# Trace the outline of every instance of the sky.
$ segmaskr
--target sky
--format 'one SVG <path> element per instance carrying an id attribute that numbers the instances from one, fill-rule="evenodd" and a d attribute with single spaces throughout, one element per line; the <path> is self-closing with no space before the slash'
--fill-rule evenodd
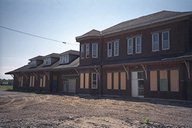
<path id="1" fill-rule="evenodd" d="M 48 40 L 43 39 L 23 34 L 5 29 L 0 27 L 0 78 L 10 79 L 13 78 L 9 75 L 6 75 L 3 73 L 8 72 L 27 64 L 29 61 L 29 59 L 39 55 L 43 56 L 52 53 L 61 53 L 71 49 L 75 50 L 79 50 L 79 43 L 76 42 L 75 37 L 79 36 L 93 29 L 103 30 L 116 24 L 121 22 L 142 16 L 154 13 L 160 11 L 164 10 L 175 11 L 192 11 L 192 0 L 0 0 L 0 26 L 2 26 L 44 37 L 56 40 L 60 41 L 59 42 Z M 62 42 L 67 42 L 67 44 L 63 44 Z"/>

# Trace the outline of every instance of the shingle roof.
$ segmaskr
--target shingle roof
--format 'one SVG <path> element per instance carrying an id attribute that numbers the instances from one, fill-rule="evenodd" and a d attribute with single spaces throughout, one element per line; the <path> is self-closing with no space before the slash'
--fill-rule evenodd
<path id="1" fill-rule="evenodd" d="M 60 65 L 53 68 L 53 70 L 59 70 L 69 68 L 74 68 L 79 66 L 79 58 L 76 59 L 72 62 L 70 64 Z"/>
<path id="2" fill-rule="evenodd" d="M 190 15 L 192 15 L 192 12 L 181 12 L 165 11 L 162 11 L 148 15 L 144 16 L 131 20 L 126 21 L 113 26 L 102 31 L 102 34 L 105 35 L 118 32 L 131 29 L 144 26 L 149 25 L 156 23 L 157 23 L 170 20 L 185 16 Z"/>
<path id="3" fill-rule="evenodd" d="M 150 25 L 163 22 L 168 21 L 179 18 L 184 17 L 190 15 L 192 15 L 192 12 L 183 12 L 165 11 L 161 11 L 159 12 L 144 16 L 134 19 L 126 21 L 123 22 L 108 28 L 102 31 L 94 30 L 94 29 L 88 32 L 81 36 L 76 37 L 76 40 L 79 41 L 83 39 L 83 38 L 86 39 L 88 37 L 95 37 L 104 36 L 116 33 L 133 29 L 139 28 Z"/>
<path id="4" fill-rule="evenodd" d="M 56 53 L 54 53 L 44 56 L 44 58 L 49 57 L 59 58 L 60 54 Z"/>
<path id="5" fill-rule="evenodd" d="M 101 32 L 97 30 L 93 29 L 92 30 L 86 33 L 81 36 L 76 37 L 76 39 L 77 41 L 82 39 L 83 38 L 89 38 L 100 37 L 101 36 Z"/>
<path id="6" fill-rule="evenodd" d="M 38 56 L 34 57 L 28 60 L 32 60 L 30 61 L 35 60 L 43 60 L 43 56 Z"/>
<path id="7" fill-rule="evenodd" d="M 79 57 L 79 51 L 71 50 L 64 52 L 59 55 L 69 54 L 74 55 L 78 55 Z"/>

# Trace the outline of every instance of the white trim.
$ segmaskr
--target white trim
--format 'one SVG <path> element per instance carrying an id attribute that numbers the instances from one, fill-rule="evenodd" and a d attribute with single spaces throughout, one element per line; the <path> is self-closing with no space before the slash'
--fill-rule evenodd
<path id="1" fill-rule="evenodd" d="M 140 54 L 138 53 L 142 53 L 142 36 L 136 36 L 135 39 L 135 53 Z M 139 52 L 138 50 L 138 46 L 139 46 L 141 50 Z M 137 39 L 140 39 L 140 41 L 139 43 Z M 139 45 L 140 43 L 140 47 Z"/>
<path id="2" fill-rule="evenodd" d="M 153 33 L 152 32 L 152 52 L 156 52 L 159 51 L 159 33 L 157 32 Z M 155 43 L 154 38 L 155 35 L 157 35 L 157 39 L 158 39 Z M 157 49 L 153 49 L 154 47 L 153 48 L 154 45 L 158 45 L 158 48 Z"/>
<path id="3" fill-rule="evenodd" d="M 112 47 L 112 42 L 108 42 L 107 45 L 107 57 L 112 57 L 112 51 L 113 47 L 112 49 L 113 45 Z M 111 48 L 109 50 L 109 46 L 110 44 Z"/>
<path id="4" fill-rule="evenodd" d="M 98 58 L 98 43 L 92 43 L 92 58 Z M 95 46 L 95 50 L 94 48 Z"/>
<path id="5" fill-rule="evenodd" d="M 169 50 L 170 48 L 170 36 L 169 31 L 163 31 L 162 34 L 162 50 Z M 164 48 L 164 42 L 163 44 L 164 39 L 163 41 L 163 35 L 164 33 L 168 33 L 168 40 L 166 40 L 168 44 L 167 43 L 168 47 L 169 48 Z"/>
<path id="6" fill-rule="evenodd" d="M 115 40 L 113 45 L 114 45 L 113 51 L 114 55 L 115 56 L 119 56 L 119 40 Z"/>
<path id="7" fill-rule="evenodd" d="M 89 58 L 90 56 L 90 44 L 88 42 L 86 45 L 86 58 Z"/>
<path id="8" fill-rule="evenodd" d="M 127 54 L 129 55 L 133 54 L 133 38 L 127 38 Z M 131 53 L 129 49 L 129 44 L 131 43 Z M 132 40 L 131 41 L 131 42 L 128 41 Z"/>

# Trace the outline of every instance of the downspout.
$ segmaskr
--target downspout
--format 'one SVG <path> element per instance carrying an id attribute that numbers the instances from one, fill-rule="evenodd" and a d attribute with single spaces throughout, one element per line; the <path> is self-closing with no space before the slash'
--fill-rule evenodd
<path id="1" fill-rule="evenodd" d="M 99 91 L 99 98 L 101 96 L 102 92 L 101 92 L 103 88 L 103 78 L 102 80 L 103 76 L 102 78 L 103 74 L 103 68 L 102 70 L 103 61 L 103 54 L 102 55 L 101 53 L 103 53 L 103 48 L 104 43 L 102 41 L 102 32 L 100 32 L 99 40 L 100 42 L 99 41 L 101 48 L 101 52 L 97 52 L 100 53 L 100 55 L 99 58 L 100 56 L 100 62 L 99 60 L 100 64 L 100 73 L 99 78 L 100 76 L 99 80 L 100 84 Z M 99 49 L 98 48 L 98 50 L 99 50 Z"/>

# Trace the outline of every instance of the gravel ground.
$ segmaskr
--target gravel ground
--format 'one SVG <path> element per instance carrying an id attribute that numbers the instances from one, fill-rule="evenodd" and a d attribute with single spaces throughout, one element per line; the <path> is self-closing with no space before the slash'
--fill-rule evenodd
<path id="1" fill-rule="evenodd" d="M 88 96 L 64 96 L 58 95 L 38 94 L 30 93 L 12 92 L 0 91 L 0 127 L 4 128 L 15 127 L 24 127 L 28 128 L 32 127 L 45 128 L 55 127 L 68 128 L 133 128 L 142 127 L 146 128 L 151 127 L 157 128 L 174 127 L 174 128 L 181 127 L 192 127 L 192 102 L 177 101 L 173 101 L 153 99 L 128 99 L 103 97 L 99 99 L 94 97 Z"/>

